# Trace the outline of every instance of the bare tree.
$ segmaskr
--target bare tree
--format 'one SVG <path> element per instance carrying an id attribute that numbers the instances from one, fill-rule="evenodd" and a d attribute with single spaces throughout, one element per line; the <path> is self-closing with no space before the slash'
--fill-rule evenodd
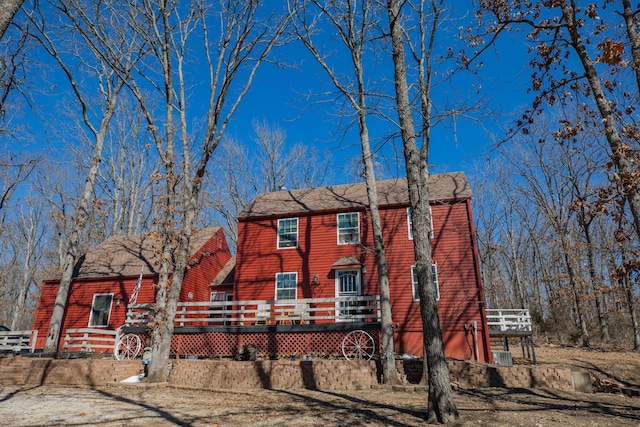
<path id="1" fill-rule="evenodd" d="M 176 308 L 188 260 L 190 240 L 198 209 L 204 177 L 211 157 L 221 141 L 231 119 L 248 90 L 259 67 L 279 42 L 287 21 L 275 19 L 273 10 L 252 0 L 210 3 L 198 0 L 188 6 L 169 0 L 130 3 L 129 11 L 136 19 L 135 27 L 138 35 L 144 38 L 153 51 L 148 63 L 142 64 L 128 77 L 127 84 L 141 108 L 162 164 L 163 199 L 156 216 L 160 254 L 159 275 L 151 330 L 153 355 L 148 377 L 151 382 L 165 381 L 168 375 L 168 361 Z M 191 111 L 189 97 L 196 90 L 206 95 L 207 110 L 201 133 L 193 132 L 189 120 Z M 205 69 L 208 80 L 202 87 L 194 88 L 187 72 L 191 64 Z"/>
<path id="2" fill-rule="evenodd" d="M 640 53 L 634 20 L 638 11 L 632 11 L 628 1 L 622 1 L 623 10 L 616 13 L 614 4 L 608 4 L 606 8 L 595 3 L 582 6 L 571 0 L 522 2 L 484 1 L 479 2 L 477 14 L 490 40 L 495 40 L 500 33 L 516 26 L 528 27 L 527 42 L 532 44 L 530 51 L 537 53 L 530 62 L 533 69 L 531 87 L 537 94 L 533 106 L 517 124 L 526 131 L 535 118 L 535 114 L 543 104 L 568 103 L 580 98 L 585 99 L 585 108 L 589 108 L 588 119 L 596 115 L 608 143 L 609 155 L 617 171 L 615 184 L 621 188 L 633 217 L 636 236 L 640 237 L 640 197 L 638 169 L 637 143 L 640 134 L 633 106 L 637 103 L 640 87 L 640 76 L 638 68 Z M 569 137 L 584 128 L 582 123 L 565 122 L 563 133 Z M 627 40 L 618 41 L 624 36 L 618 33 L 615 20 L 621 18 L 626 31 Z M 625 44 L 631 45 L 631 59 L 625 57 Z M 639 84 L 631 91 L 626 82 L 631 79 Z M 483 45 L 475 53 L 475 57 L 489 45 Z M 473 45 L 479 46 L 477 39 L 473 39 Z"/>
<path id="3" fill-rule="evenodd" d="M 7 154 L 0 157 L 0 236 L 2 233 L 3 225 L 6 219 L 9 205 L 11 199 L 14 195 L 19 185 L 28 179 L 39 161 L 38 159 L 20 159 L 18 156 Z"/>
<path id="4" fill-rule="evenodd" d="M 29 329 L 34 319 L 28 311 L 29 296 L 33 293 L 37 278 L 37 271 L 42 258 L 47 230 L 47 224 L 43 207 L 34 199 L 30 198 L 23 201 L 18 216 L 15 220 L 14 227 L 16 233 L 13 245 L 13 251 L 20 254 L 15 260 L 20 262 L 16 265 L 21 269 L 18 282 L 13 285 L 17 286 L 13 303 L 13 317 L 11 323 L 11 329 Z"/>
<path id="5" fill-rule="evenodd" d="M 407 173 L 407 181 L 412 217 L 412 226 L 420 302 L 425 351 L 425 366 L 427 373 L 428 390 L 427 422 L 451 423 L 460 417 L 452 395 L 448 368 L 445 356 L 432 270 L 431 241 L 431 215 L 429 203 L 429 185 L 428 158 L 430 135 L 432 100 L 430 95 L 432 74 L 431 61 L 442 3 L 430 2 L 434 12 L 431 24 L 427 25 L 427 17 L 423 2 L 419 3 L 419 30 L 423 37 L 417 42 L 416 56 L 419 60 L 419 79 L 420 107 L 424 128 L 422 132 L 422 147 L 418 148 L 409 89 L 404 41 L 405 30 L 401 10 L 401 3 L 396 0 L 388 0 L 387 4 L 394 70 L 395 97 Z"/>
<path id="6" fill-rule="evenodd" d="M 24 0 L 3 0 L 0 4 L 0 40 L 3 38 L 4 34 L 14 17 L 17 12 L 20 8 Z"/>
<path id="7" fill-rule="evenodd" d="M 215 159 L 218 166 L 207 178 L 207 196 L 203 202 L 203 207 L 210 207 L 215 213 L 215 218 L 222 218 L 232 247 L 237 243 L 237 215 L 259 194 L 272 191 L 279 191 L 285 188 L 290 189 L 315 187 L 324 184 L 327 176 L 330 172 L 330 156 L 320 158 L 311 147 L 300 144 L 288 145 L 286 131 L 275 125 L 271 125 L 265 121 L 253 121 L 254 136 L 250 145 L 227 137 L 218 151 Z M 202 223 L 207 223 L 206 219 L 202 218 Z M 237 167 L 243 165 L 242 169 Z"/>
<path id="8" fill-rule="evenodd" d="M 61 269 L 62 274 L 45 345 L 45 352 L 57 352 L 61 326 L 65 311 L 73 272 L 80 255 L 79 248 L 80 236 L 89 219 L 89 211 L 105 141 L 124 81 L 109 67 L 108 62 L 118 58 L 129 71 L 140 58 L 141 45 L 136 37 L 111 26 L 127 18 L 103 2 L 93 3 L 90 8 L 83 2 L 63 1 L 59 4 L 51 4 L 49 10 L 36 9 L 27 15 L 38 33 L 36 37 L 45 51 L 54 59 L 66 77 L 73 95 L 81 111 L 81 119 L 90 137 L 90 143 L 93 148 L 89 167 L 82 192 L 78 200 L 68 240 L 65 245 Z M 57 28 L 47 22 L 54 11 L 60 13 L 55 21 L 61 25 Z M 85 55 L 77 55 L 76 49 L 78 45 L 86 47 Z M 94 78 L 93 86 L 85 83 L 88 78 Z M 93 102 L 94 92 L 99 96 L 99 102 Z"/>
<path id="9" fill-rule="evenodd" d="M 160 164 L 150 141 L 145 120 L 134 101 L 123 99 L 114 118 L 112 130 L 105 144 L 104 158 L 97 182 L 96 197 L 100 202 L 104 223 L 102 227 L 106 238 L 112 235 L 140 234 L 152 229 L 153 204 L 156 198 L 152 179 L 160 173 Z"/>
<path id="10" fill-rule="evenodd" d="M 14 132 L 7 127 L 14 115 L 17 105 L 17 99 L 11 97 L 14 93 L 23 94 L 23 87 L 24 83 L 27 78 L 26 64 L 31 51 L 32 43 L 29 34 L 30 30 L 28 25 L 21 29 L 17 36 L 13 38 L 9 37 L 5 38 L 0 49 L 0 137 L 5 136 L 14 136 Z"/>
<path id="11" fill-rule="evenodd" d="M 380 293 L 381 317 L 383 381 L 387 384 L 398 383 L 397 372 L 395 365 L 394 334 L 392 319 L 388 271 L 384 238 L 382 231 L 378 202 L 374 163 L 367 120 L 371 113 L 369 107 L 371 90 L 366 83 L 365 73 L 366 69 L 365 56 L 368 49 L 372 49 L 373 32 L 376 28 L 381 10 L 375 7 L 376 1 L 335 1 L 311 0 L 307 1 L 291 2 L 289 8 L 292 14 L 296 34 L 332 82 L 341 97 L 345 98 L 348 106 L 354 113 L 358 128 L 362 157 L 374 243 L 373 248 L 378 275 L 378 282 Z M 322 50 L 322 43 L 315 39 L 322 36 L 316 32 L 324 17 L 329 31 L 333 31 L 345 50 L 345 56 L 350 59 L 349 69 L 342 74 L 334 70 L 343 68 L 345 61 L 341 58 L 336 58 L 341 64 L 331 64 L 331 56 Z"/>

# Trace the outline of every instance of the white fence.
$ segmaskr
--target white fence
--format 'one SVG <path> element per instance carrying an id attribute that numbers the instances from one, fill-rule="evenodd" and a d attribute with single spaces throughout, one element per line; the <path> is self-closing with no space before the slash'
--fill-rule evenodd
<path id="1" fill-rule="evenodd" d="M 120 330 L 109 330 L 93 328 L 83 328 L 79 329 L 66 329 L 63 347 L 64 352 L 90 352 L 113 353 L 117 341 L 120 335 Z"/>
<path id="2" fill-rule="evenodd" d="M 299 324 L 337 322 L 377 322 L 380 318 L 380 300 L 378 295 L 368 296 L 342 297 L 336 298 L 313 298 L 290 300 L 263 300 L 229 301 L 183 302 L 178 303 L 174 326 L 180 326 L 258 325 L 265 324 Z M 152 305 L 144 304 L 128 306 L 126 326 L 143 326 L 149 321 Z"/>
<path id="3" fill-rule="evenodd" d="M 36 330 L 24 330 L 22 331 L 12 331 L 0 332 L 0 351 L 11 351 L 17 353 L 23 350 L 27 350 L 34 353 L 38 331 Z"/>
<path id="4" fill-rule="evenodd" d="M 487 321 L 489 329 L 491 333 L 495 332 L 514 333 L 525 332 L 532 333 L 532 326 L 531 317 L 528 309 L 486 309 Z"/>

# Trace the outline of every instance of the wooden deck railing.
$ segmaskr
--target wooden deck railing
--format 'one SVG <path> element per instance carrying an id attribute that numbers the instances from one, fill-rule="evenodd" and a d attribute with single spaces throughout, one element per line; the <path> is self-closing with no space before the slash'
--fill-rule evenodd
<path id="1" fill-rule="evenodd" d="M 120 330 L 110 330 L 95 328 L 82 328 L 78 329 L 66 329 L 63 347 L 64 352 L 92 352 L 111 353 L 114 351 L 115 345 L 120 335 Z"/>
<path id="2" fill-rule="evenodd" d="M 210 326 L 233 325 L 244 326 L 266 324 L 298 324 L 344 322 L 379 322 L 380 316 L 380 299 L 378 295 L 365 296 L 330 298 L 313 298 L 290 300 L 262 300 L 228 301 L 182 302 L 178 303 L 174 326 Z M 143 326 L 149 321 L 152 306 L 147 304 L 130 305 L 127 310 L 127 318 L 125 326 Z"/>
<path id="3" fill-rule="evenodd" d="M 0 332 L 0 351 L 9 351 L 17 353 L 24 350 L 34 353 L 38 330 L 23 330 L 21 331 L 12 331 Z"/>
<path id="4" fill-rule="evenodd" d="M 514 333 L 532 333 L 532 323 L 530 314 L 528 309 L 486 309 L 487 321 L 489 329 L 491 334 Z"/>

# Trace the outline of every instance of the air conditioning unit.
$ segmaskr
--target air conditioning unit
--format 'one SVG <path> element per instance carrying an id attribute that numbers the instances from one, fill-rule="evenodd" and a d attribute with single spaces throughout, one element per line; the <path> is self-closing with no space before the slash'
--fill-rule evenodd
<path id="1" fill-rule="evenodd" d="M 492 354 L 493 354 L 493 358 L 496 364 L 503 366 L 513 367 L 513 363 L 512 356 L 510 351 L 493 351 Z"/>

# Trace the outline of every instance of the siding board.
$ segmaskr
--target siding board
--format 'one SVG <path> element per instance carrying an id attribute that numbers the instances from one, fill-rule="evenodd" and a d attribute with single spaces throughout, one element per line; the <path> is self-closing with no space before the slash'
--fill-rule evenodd
<path id="1" fill-rule="evenodd" d="M 372 244 L 373 239 L 367 210 L 360 208 L 361 245 L 337 245 L 336 211 L 311 212 L 298 216 L 298 248 L 277 249 L 277 219 L 297 217 L 283 215 L 271 218 L 239 218 L 235 299 L 275 299 L 275 273 L 280 272 L 298 272 L 298 298 L 335 297 L 335 270 L 333 265 L 339 258 L 349 256 L 358 259 L 362 264 L 362 294 L 379 294 Z M 437 203 L 432 206 L 434 232 L 432 257 L 438 268 L 438 277 L 441 295 L 438 311 L 446 342 L 445 349 L 447 356 L 462 359 L 470 359 L 467 329 L 474 322 L 482 326 L 481 284 L 477 279 L 472 227 L 465 199 L 444 203 Z M 422 355 L 422 333 L 419 301 L 413 301 L 411 268 L 415 263 L 412 241 L 409 237 L 406 206 L 381 207 L 380 211 L 388 265 L 393 321 L 396 332 L 396 352 Z M 480 359 L 486 359 L 487 350 L 480 351 Z M 318 283 L 311 283 L 315 273 L 319 278 Z"/>

